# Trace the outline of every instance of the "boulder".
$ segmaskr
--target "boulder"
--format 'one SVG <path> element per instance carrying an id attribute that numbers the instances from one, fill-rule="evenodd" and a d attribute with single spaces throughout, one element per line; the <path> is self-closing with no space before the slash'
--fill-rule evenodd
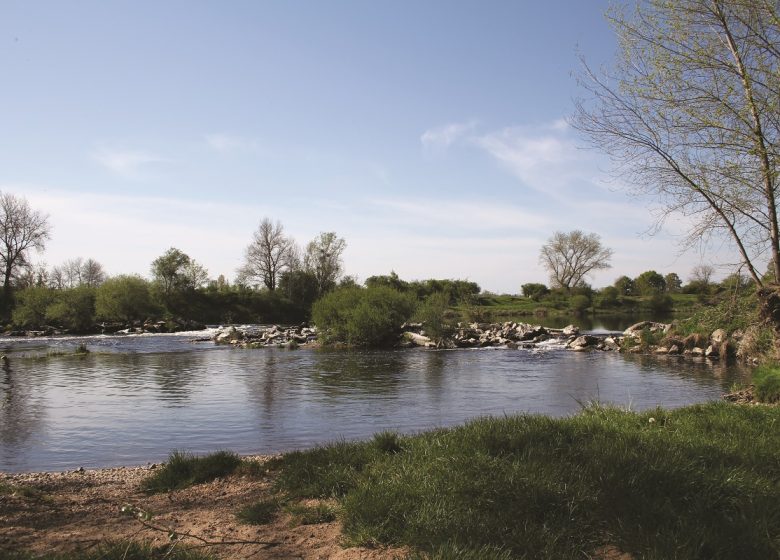
<path id="1" fill-rule="evenodd" d="M 572 341 L 567 344 L 567 347 L 573 350 L 581 350 L 596 346 L 600 343 L 600 339 L 597 337 L 589 335 L 583 335 L 576 338 Z"/>
<path id="2" fill-rule="evenodd" d="M 715 345 L 719 345 L 727 340 L 727 332 L 723 329 L 719 328 L 714 331 L 713 332 L 710 337 L 710 341 Z"/>
<path id="3" fill-rule="evenodd" d="M 567 336 L 577 336 L 579 333 L 579 328 L 574 325 L 568 325 L 561 330 L 562 335 Z"/>
<path id="4" fill-rule="evenodd" d="M 429 337 L 417 333 L 411 332 L 406 332 L 403 335 L 403 339 L 407 340 L 416 346 L 420 346 L 424 347 L 430 344 L 434 345 Z"/>

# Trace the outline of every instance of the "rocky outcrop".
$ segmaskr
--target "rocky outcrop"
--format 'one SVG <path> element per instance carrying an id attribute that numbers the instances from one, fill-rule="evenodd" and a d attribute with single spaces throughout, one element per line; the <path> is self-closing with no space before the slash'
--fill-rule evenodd
<path id="1" fill-rule="evenodd" d="M 246 348 L 279 347 L 296 348 L 303 345 L 314 345 L 317 339 L 316 328 L 303 324 L 295 327 L 281 327 L 277 325 L 261 326 L 231 326 L 218 329 L 213 336 L 214 342 L 218 344 L 226 344 L 237 347 Z"/>

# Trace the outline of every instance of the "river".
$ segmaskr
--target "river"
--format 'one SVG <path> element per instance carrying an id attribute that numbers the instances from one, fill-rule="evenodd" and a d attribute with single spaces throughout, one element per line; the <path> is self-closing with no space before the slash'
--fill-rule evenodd
<path id="1" fill-rule="evenodd" d="M 38 470 L 50 471 L 161 462 L 173 448 L 200 453 L 226 448 L 242 454 L 266 454 L 310 446 L 336 440 L 366 438 L 380 430 L 394 430 L 407 433 L 456 424 L 477 416 L 521 413 L 570 414 L 592 399 L 638 410 L 656 406 L 673 407 L 715 399 L 745 373 L 738 368 L 700 360 L 596 352 L 578 353 L 555 348 L 536 350 L 523 349 L 346 351 L 262 349 L 242 350 L 197 341 L 204 333 L 183 333 L 172 335 L 106 336 L 36 339 L 0 339 L 0 348 L 10 359 L 0 372 L 0 470 L 8 472 Z M 82 343 L 91 351 L 82 357 L 72 353 Z"/>

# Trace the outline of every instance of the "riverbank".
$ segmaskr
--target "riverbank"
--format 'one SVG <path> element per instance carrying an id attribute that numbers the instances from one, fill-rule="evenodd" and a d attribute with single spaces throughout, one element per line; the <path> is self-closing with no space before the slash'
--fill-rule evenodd
<path id="1" fill-rule="evenodd" d="M 283 558 L 361 560 L 384 560 L 398 557 L 399 549 L 369 549 L 362 547 L 344 549 L 341 545 L 341 523 L 336 520 L 315 524 L 301 524 L 292 513 L 281 515 L 268 525 L 248 525 L 240 522 L 235 514 L 248 504 L 270 498 L 274 493 L 270 478 L 236 474 L 169 493 L 149 495 L 142 490 L 142 481 L 159 470 L 159 465 L 80 470 L 57 473 L 0 474 L 0 558 L 4 559 L 6 553 L 26 551 L 34 558 L 54 551 L 73 553 L 76 560 L 79 551 L 87 553 L 105 541 L 132 541 L 147 542 L 156 546 L 170 545 L 171 530 L 181 539 L 180 548 L 195 546 L 203 552 L 211 551 L 222 560 L 242 560 L 248 558 Z M 135 517 L 122 514 L 122 508 L 129 506 L 150 513 L 151 517 L 143 522 Z M 261 465 L 270 458 L 258 456 L 245 459 Z"/>
<path id="2" fill-rule="evenodd" d="M 445 558 L 506 560 L 517 557 L 546 558 L 771 558 L 780 555 L 780 466 L 775 459 L 780 443 L 780 408 L 712 403 L 673 410 L 655 409 L 638 414 L 594 405 L 569 418 L 528 415 L 478 419 L 456 428 L 430 431 L 412 437 L 383 433 L 361 443 L 341 443 L 275 457 L 253 459 L 257 468 L 243 467 L 217 480 L 164 494 L 149 495 L 141 492 L 141 481 L 161 467 L 46 474 L 3 475 L 0 484 L 15 489 L 0 494 L 0 549 L 61 550 L 90 546 L 103 539 L 153 539 L 162 545 L 172 528 L 181 547 L 229 541 L 205 547 L 220 558 Z M 339 520 L 304 525 L 294 512 L 315 509 L 315 504 L 335 514 Z M 235 516 L 249 505 L 269 513 L 262 525 L 241 525 Z M 119 513 L 125 503 L 135 512 L 153 512 L 146 525 Z"/>

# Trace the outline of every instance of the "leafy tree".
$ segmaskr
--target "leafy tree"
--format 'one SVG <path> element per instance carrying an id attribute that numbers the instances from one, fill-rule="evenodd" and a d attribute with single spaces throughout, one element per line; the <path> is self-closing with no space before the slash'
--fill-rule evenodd
<path id="1" fill-rule="evenodd" d="M 714 236 L 726 236 L 741 256 L 743 266 L 758 288 L 765 284 L 756 268 L 756 260 L 768 254 L 772 262 L 772 281 L 780 281 L 780 246 L 776 200 L 780 170 L 780 8 L 774 0 L 647 0 L 638 2 L 632 16 L 617 9 L 608 16 L 620 39 L 621 53 L 613 70 L 597 73 L 586 66 L 580 82 L 589 93 L 589 99 L 579 102 L 573 124 L 614 160 L 616 170 L 637 192 L 653 195 L 659 203 L 661 219 L 680 212 L 693 221 L 686 241 L 693 245 Z"/>
<path id="2" fill-rule="evenodd" d="M 569 304 L 572 310 L 578 313 L 581 313 L 588 309 L 591 305 L 591 300 L 588 296 L 581 294 L 571 296 Z"/>
<path id="3" fill-rule="evenodd" d="M 46 313 L 48 308 L 55 300 L 55 292 L 44 286 L 32 286 L 16 292 L 16 305 L 12 314 L 12 321 L 14 325 L 24 328 L 35 328 L 43 326 L 46 320 Z"/>
<path id="4" fill-rule="evenodd" d="M 385 286 L 401 291 L 406 291 L 410 289 L 409 283 L 399 278 L 398 274 L 394 270 L 388 275 L 372 276 L 366 279 L 364 283 L 366 287 L 374 287 Z"/>
<path id="5" fill-rule="evenodd" d="M 574 287 L 581 283 L 588 274 L 595 270 L 611 268 L 609 261 L 613 253 L 611 249 L 603 247 L 597 234 L 586 234 L 578 230 L 569 233 L 555 232 L 551 238 L 542 247 L 540 254 L 540 262 L 550 273 L 550 277 L 553 287 L 559 287 L 569 291 Z"/>
<path id="6" fill-rule="evenodd" d="M 682 281 L 676 273 L 672 272 L 664 276 L 665 285 L 667 293 L 680 293 L 682 286 Z"/>
<path id="7" fill-rule="evenodd" d="M 29 263 L 29 254 L 31 250 L 43 251 L 45 243 L 50 237 L 50 227 L 48 223 L 48 216 L 32 209 L 26 199 L 9 193 L 0 193 L 0 262 L 3 272 L 3 303 L 7 306 L 11 303 L 12 279 L 20 268 Z"/>
<path id="8" fill-rule="evenodd" d="M 634 280 L 629 277 L 624 275 L 620 277 L 615 281 L 613 285 L 618 291 L 619 295 L 626 296 L 636 295 L 636 289 L 635 285 Z"/>
<path id="9" fill-rule="evenodd" d="M 283 272 L 292 268 L 296 257 L 295 244 L 292 238 L 285 236 L 282 224 L 278 220 L 275 224 L 268 218 L 263 218 L 253 235 L 253 239 L 245 252 L 244 264 L 239 271 L 239 278 L 241 283 L 252 282 L 262 283 L 267 289 L 274 291 L 277 287 L 278 279 Z"/>
<path id="10" fill-rule="evenodd" d="M 605 308 L 616 307 L 620 305 L 619 292 L 617 288 L 613 286 L 607 286 L 602 289 L 599 294 L 601 298 L 600 306 Z"/>
<path id="11" fill-rule="evenodd" d="M 95 313 L 96 289 L 85 284 L 61 291 L 57 294 L 56 301 L 47 307 L 46 312 L 47 322 L 75 332 L 88 332 L 95 326 Z"/>
<path id="12" fill-rule="evenodd" d="M 657 294 L 665 292 L 666 288 L 666 284 L 663 276 L 654 270 L 650 270 L 644 272 L 637 277 L 635 281 L 635 285 L 637 290 L 641 295 L 645 296 Z"/>
<path id="13" fill-rule="evenodd" d="M 545 284 L 539 283 L 526 283 L 521 286 L 523 296 L 531 299 L 538 302 L 541 298 L 549 293 L 549 289 Z"/>
<path id="14" fill-rule="evenodd" d="M 195 289 L 200 287 L 208 281 L 208 273 L 202 266 L 177 248 L 170 248 L 164 254 L 153 261 L 151 269 L 154 280 L 154 288 L 165 307 L 172 313 L 187 314 L 191 306 L 190 295 Z"/>
<path id="15" fill-rule="evenodd" d="M 101 319 L 109 321 L 121 321 L 131 323 L 145 318 L 153 309 L 152 301 L 148 282 L 139 276 L 135 275 L 121 275 L 107 279 L 96 291 L 96 315 Z"/>
<path id="16" fill-rule="evenodd" d="M 317 281 L 318 294 L 322 295 L 335 287 L 338 280 L 342 273 L 342 264 L 341 257 L 346 245 L 345 239 L 339 237 L 333 232 L 323 232 L 307 245 L 303 264 L 305 270 L 313 274 Z"/>
<path id="17" fill-rule="evenodd" d="M 454 329 L 454 325 L 447 317 L 450 307 L 449 295 L 443 291 L 429 295 L 426 299 L 418 308 L 415 314 L 415 319 L 422 322 L 425 334 L 435 342 L 440 343 L 451 335 Z"/>

